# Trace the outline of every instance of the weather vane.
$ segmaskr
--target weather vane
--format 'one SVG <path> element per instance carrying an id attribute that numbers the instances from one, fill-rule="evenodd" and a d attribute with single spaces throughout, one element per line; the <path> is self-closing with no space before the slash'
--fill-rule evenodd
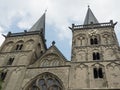
<path id="1" fill-rule="evenodd" d="M 46 14 L 48 8 L 46 8 L 45 11 Z"/>
<path id="2" fill-rule="evenodd" d="M 88 5 L 88 8 L 90 8 L 90 5 Z"/>

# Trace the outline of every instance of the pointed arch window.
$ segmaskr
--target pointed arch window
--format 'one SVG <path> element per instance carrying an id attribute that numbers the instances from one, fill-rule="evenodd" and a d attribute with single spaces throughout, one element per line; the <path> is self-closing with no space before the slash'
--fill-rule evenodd
<path id="1" fill-rule="evenodd" d="M 93 60 L 100 60 L 100 53 L 98 52 L 93 52 Z"/>
<path id="2" fill-rule="evenodd" d="M 95 79 L 99 78 L 103 78 L 103 71 L 101 67 L 97 68 L 93 68 L 93 72 L 94 76 Z"/>

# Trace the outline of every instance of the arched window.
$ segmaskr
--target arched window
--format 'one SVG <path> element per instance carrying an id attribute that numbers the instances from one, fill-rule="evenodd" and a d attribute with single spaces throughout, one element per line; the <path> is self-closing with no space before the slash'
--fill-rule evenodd
<path id="1" fill-rule="evenodd" d="M 90 39 L 90 44 L 93 45 L 94 45 L 98 44 L 98 38 L 96 36 L 92 36 Z"/>
<path id="2" fill-rule="evenodd" d="M 97 53 L 93 52 L 93 60 L 96 60 L 96 54 Z"/>
<path id="3" fill-rule="evenodd" d="M 91 37 L 90 42 L 92 46 L 94 43 L 94 41 Z"/>
<path id="4" fill-rule="evenodd" d="M 26 90 L 63 90 L 63 89 L 61 82 L 57 79 L 58 78 L 50 73 L 45 73 L 41 75 L 30 84 Z"/>
<path id="5" fill-rule="evenodd" d="M 24 45 L 26 51 L 27 50 L 32 50 L 33 47 L 35 43 L 34 44 L 34 40 L 30 39 L 31 40 L 26 41 Z M 41 46 L 40 43 L 38 43 L 38 47 Z M 40 49 L 39 47 L 38 49 Z"/>
<path id="6" fill-rule="evenodd" d="M 2 71 L 0 74 L 0 80 L 3 81 L 4 81 L 5 77 L 6 79 L 7 71 L 5 72 L 6 71 Z"/>
<path id="7" fill-rule="evenodd" d="M 94 78 L 98 78 L 98 72 L 97 68 L 95 68 L 93 69 L 94 77 Z"/>
<path id="8" fill-rule="evenodd" d="M 93 60 L 100 60 L 100 54 L 97 52 L 93 52 Z"/>
<path id="9" fill-rule="evenodd" d="M 14 50 L 18 50 L 19 49 L 19 45 L 16 45 L 16 49 Z"/>
<path id="10" fill-rule="evenodd" d="M 23 45 L 22 43 L 19 47 L 19 50 L 21 50 L 23 46 Z"/>
<path id="11" fill-rule="evenodd" d="M 23 46 L 23 44 L 17 44 L 16 47 L 15 51 L 16 50 L 22 50 Z"/>
<path id="12" fill-rule="evenodd" d="M 99 78 L 103 78 L 103 73 L 102 68 L 100 68 L 98 69 L 99 77 Z"/>
<path id="13" fill-rule="evenodd" d="M 97 51 L 96 55 L 96 59 L 99 60 L 100 60 L 100 55 Z"/>
<path id="14" fill-rule="evenodd" d="M 96 37 L 94 39 L 94 44 L 98 44 L 98 41 Z"/>
<path id="15" fill-rule="evenodd" d="M 7 61 L 7 65 L 12 65 L 12 64 L 14 60 L 14 58 L 9 58 L 8 63 Z"/>
<path id="16" fill-rule="evenodd" d="M 97 78 L 103 78 L 103 72 L 102 68 L 98 67 L 100 68 L 93 68 L 93 72 L 95 80 Z"/>
<path id="17" fill-rule="evenodd" d="M 14 45 L 14 43 L 15 42 L 11 41 L 7 43 L 2 47 L 2 51 L 5 52 L 10 52 L 12 49 Z"/>

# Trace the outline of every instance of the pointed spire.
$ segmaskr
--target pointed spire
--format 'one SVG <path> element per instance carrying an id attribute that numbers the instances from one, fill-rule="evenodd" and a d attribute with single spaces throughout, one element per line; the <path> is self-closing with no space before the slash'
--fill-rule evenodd
<path id="1" fill-rule="evenodd" d="M 96 23 L 100 23 L 98 21 L 91 10 L 89 5 L 88 4 L 88 8 L 86 16 L 84 21 L 84 25 L 91 24 L 91 21 L 94 25 Z"/>
<path id="2" fill-rule="evenodd" d="M 42 35 L 45 35 L 45 18 L 46 10 L 45 12 L 41 17 L 29 30 L 30 31 L 40 31 L 44 34 Z"/>

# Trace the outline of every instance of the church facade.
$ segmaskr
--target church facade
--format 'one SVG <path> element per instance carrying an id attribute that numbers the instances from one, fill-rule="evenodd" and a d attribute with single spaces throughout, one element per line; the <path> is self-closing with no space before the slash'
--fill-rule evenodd
<path id="1" fill-rule="evenodd" d="M 0 48 L 0 86 L 1 90 L 111 90 L 120 89 L 120 49 L 118 41 L 115 33 L 114 28 L 116 24 L 111 19 L 110 22 L 100 23 L 98 21 L 94 15 L 89 7 L 88 6 L 88 10 L 83 25 L 77 25 L 73 24 L 69 27 L 72 32 L 72 36 L 71 57 L 71 61 L 68 61 L 60 51 L 55 45 L 55 43 L 53 40 L 51 47 L 47 48 L 45 40 L 45 12 L 42 16 L 33 26 L 30 30 L 22 32 L 15 33 L 7 32 L 9 33 L 5 36 L 5 40 L 3 43 Z"/>

